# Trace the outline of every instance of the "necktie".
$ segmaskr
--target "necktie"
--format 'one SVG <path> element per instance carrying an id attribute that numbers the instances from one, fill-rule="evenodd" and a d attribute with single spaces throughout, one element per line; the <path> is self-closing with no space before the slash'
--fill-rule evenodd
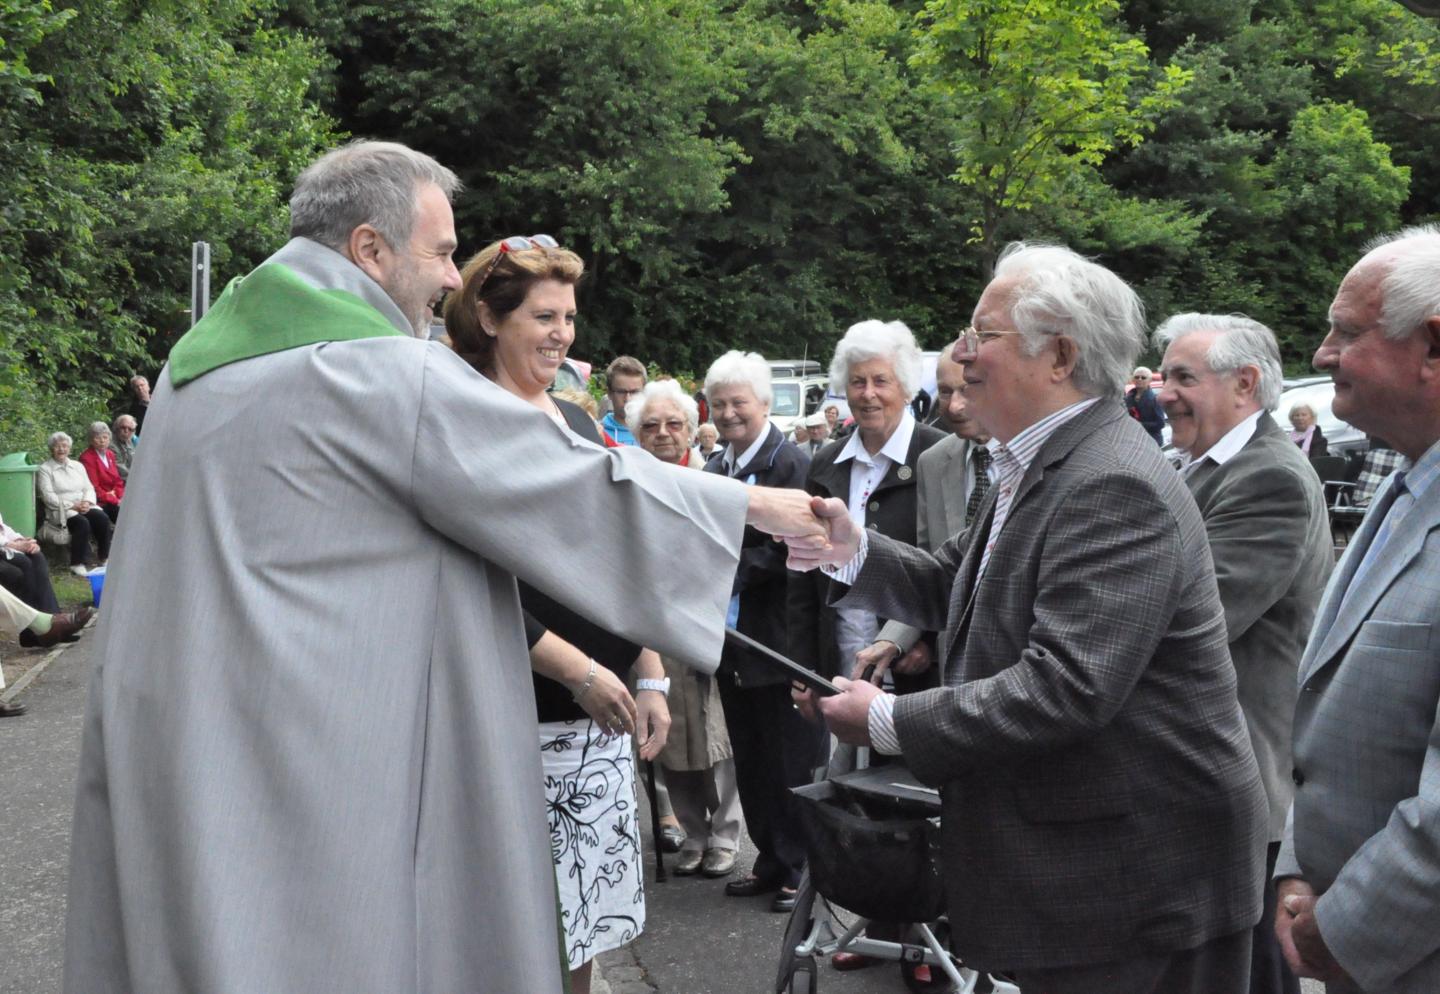
<path id="1" fill-rule="evenodd" d="M 966 506 L 965 521 L 967 525 L 974 520 L 976 514 L 988 491 L 990 484 L 988 470 L 991 459 L 989 451 L 982 446 L 972 448 L 971 457 L 974 473 L 972 487 Z"/>
<path id="2" fill-rule="evenodd" d="M 1394 529 L 1415 502 L 1414 496 L 1409 491 L 1405 481 L 1406 471 L 1396 474 L 1394 489 L 1395 497 L 1360 563 L 1352 576 L 1341 601 L 1340 611 L 1344 608 L 1352 593 L 1361 589 L 1363 582 L 1379 558 Z"/>

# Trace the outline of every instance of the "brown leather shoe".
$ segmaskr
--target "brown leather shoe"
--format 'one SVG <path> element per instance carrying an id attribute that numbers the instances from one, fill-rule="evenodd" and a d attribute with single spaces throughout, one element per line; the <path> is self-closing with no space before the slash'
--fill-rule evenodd
<path id="1" fill-rule="evenodd" d="M 34 644 L 39 647 L 47 647 L 55 645 L 77 634 L 96 612 L 90 607 L 83 607 L 71 613 L 53 615 L 51 626 L 48 632 L 36 635 Z"/>

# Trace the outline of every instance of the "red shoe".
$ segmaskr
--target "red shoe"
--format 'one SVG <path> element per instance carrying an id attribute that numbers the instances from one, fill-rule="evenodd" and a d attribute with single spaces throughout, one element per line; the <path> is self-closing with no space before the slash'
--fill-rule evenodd
<path id="1" fill-rule="evenodd" d="M 882 962 L 877 959 L 864 954 L 846 951 L 840 951 L 833 954 L 830 958 L 833 969 L 841 971 L 852 971 L 867 968 Z"/>

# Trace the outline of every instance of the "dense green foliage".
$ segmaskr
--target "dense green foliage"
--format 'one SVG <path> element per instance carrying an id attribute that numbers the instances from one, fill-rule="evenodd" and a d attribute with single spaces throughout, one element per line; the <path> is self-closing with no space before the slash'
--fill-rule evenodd
<path id="1" fill-rule="evenodd" d="M 506 0 L 225 0 L 193 6 L 169 0 L 0 0 L 0 451 L 37 447 L 46 429 L 74 429 L 117 405 L 129 372 L 155 373 L 187 320 L 190 241 L 212 242 L 217 290 L 284 240 L 286 191 L 301 165 L 345 134 L 405 140 L 456 168 L 468 186 L 456 208 L 464 255 L 505 234 L 550 231 L 588 260 L 577 355 L 598 360 L 627 351 L 667 368 L 702 369 L 725 347 L 825 358 L 842 329 L 861 317 L 901 317 L 933 348 L 965 322 L 998 246 L 1016 237 L 1058 239 L 1097 256 L 1137 284 L 1156 319 L 1178 309 L 1243 310 L 1275 326 L 1294 366 L 1309 360 L 1336 282 L 1368 236 L 1440 214 L 1440 173 L 1422 167 L 1440 141 L 1440 23 L 1416 15 L 1427 0 L 828 0 Z"/>
<path id="2" fill-rule="evenodd" d="M 233 274 L 261 259 L 284 237 L 286 189 L 299 167 L 334 140 L 315 85 L 328 59 L 316 43 L 296 33 L 266 27 L 267 8 L 247 0 L 194 4 L 163 2 L 0 0 L 0 155 L 6 166 L 0 177 L 0 386 L 0 451 L 38 449 L 47 430 L 75 431 L 113 408 L 133 371 L 154 375 L 177 336 L 188 327 L 190 243 L 200 238 L 211 242 L 216 272 Z"/>

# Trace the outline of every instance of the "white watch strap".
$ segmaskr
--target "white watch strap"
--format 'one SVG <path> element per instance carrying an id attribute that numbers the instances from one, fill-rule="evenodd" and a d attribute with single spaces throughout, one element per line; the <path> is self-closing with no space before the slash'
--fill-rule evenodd
<path id="1" fill-rule="evenodd" d="M 636 691 L 657 691 L 667 696 L 670 688 L 670 678 L 666 677 L 661 679 L 647 678 L 640 678 L 636 680 Z"/>

